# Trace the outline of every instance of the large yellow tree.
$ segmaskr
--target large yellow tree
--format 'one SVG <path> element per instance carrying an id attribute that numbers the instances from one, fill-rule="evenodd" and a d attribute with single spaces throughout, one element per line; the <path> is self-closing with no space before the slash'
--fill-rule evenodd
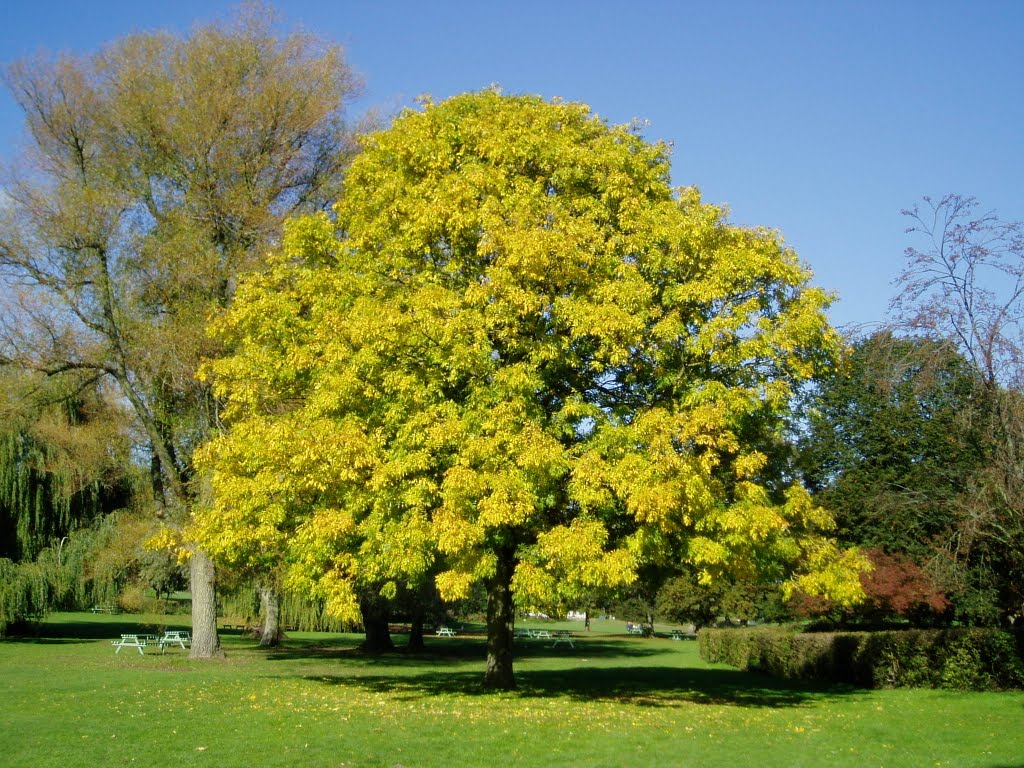
<path id="1" fill-rule="evenodd" d="M 831 364 L 842 342 L 824 318 L 828 295 L 808 285 L 809 273 L 774 232 L 730 226 L 719 208 L 702 203 L 696 190 L 670 187 L 667 148 L 645 142 L 632 127 L 612 127 L 583 105 L 484 91 L 404 112 L 389 129 L 369 136 L 346 178 L 335 220 L 322 215 L 292 221 L 270 269 L 243 280 L 233 305 L 214 327 L 237 352 L 207 369 L 227 404 L 228 431 L 208 445 L 201 460 L 210 473 L 215 504 L 200 519 L 196 535 L 218 557 L 242 561 L 270 555 L 287 563 L 292 584 L 306 583 L 341 613 L 354 611 L 356 587 L 371 585 L 385 594 L 434 570 L 442 596 L 456 599 L 481 580 L 488 589 L 488 653 L 485 685 L 513 687 L 512 650 L 513 605 L 628 583 L 647 560 L 672 556 L 697 565 L 707 580 L 726 570 L 783 573 L 804 588 L 851 600 L 859 591 L 854 562 L 820 535 L 831 523 L 799 487 L 787 487 L 769 461 L 795 388 Z"/>

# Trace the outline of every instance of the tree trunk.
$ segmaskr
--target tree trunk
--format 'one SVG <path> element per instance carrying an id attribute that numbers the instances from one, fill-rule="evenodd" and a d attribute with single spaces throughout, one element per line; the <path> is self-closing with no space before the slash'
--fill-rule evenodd
<path id="1" fill-rule="evenodd" d="M 495 690 L 511 690 L 516 687 L 513 669 L 513 653 L 514 607 L 511 589 L 511 582 L 515 567 L 514 547 L 504 547 L 497 552 L 497 562 L 495 575 L 488 584 L 487 621 L 487 656 L 484 687 Z"/>
<path id="2" fill-rule="evenodd" d="M 390 615 L 390 607 L 388 601 L 378 595 L 373 595 L 360 598 L 360 606 L 365 634 L 365 639 L 361 646 L 364 650 L 375 652 L 394 650 L 394 645 L 390 633 L 389 623 Z"/>
<path id="3" fill-rule="evenodd" d="M 424 599 L 420 599 L 415 601 L 412 611 L 410 630 L 407 646 L 408 650 L 417 652 L 425 650 L 424 631 L 425 609 Z M 421 598 L 424 591 L 425 590 L 420 590 Z"/>
<path id="4" fill-rule="evenodd" d="M 259 591 L 260 595 L 262 618 L 262 627 L 260 632 L 259 645 L 263 647 L 275 647 L 281 644 L 282 634 L 279 618 L 280 600 L 280 595 L 276 587 L 269 585 L 260 585 Z"/>
<path id="5" fill-rule="evenodd" d="M 202 659 L 223 658 L 224 654 L 220 646 L 216 623 L 216 606 L 215 569 L 212 561 L 206 553 L 197 549 L 192 554 L 190 561 L 190 573 L 192 604 L 192 642 L 189 659 Z"/>

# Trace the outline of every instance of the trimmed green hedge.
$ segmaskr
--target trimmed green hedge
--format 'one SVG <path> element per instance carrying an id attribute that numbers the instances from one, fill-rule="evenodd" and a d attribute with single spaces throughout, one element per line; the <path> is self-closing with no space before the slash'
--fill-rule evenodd
<path id="1" fill-rule="evenodd" d="M 932 687 L 962 690 L 998 690 L 1024 687 L 1024 663 L 1020 649 L 1012 633 L 991 629 L 907 630 L 875 632 L 801 633 L 783 629 L 704 629 L 699 634 L 700 653 L 704 660 L 785 678 L 819 679 L 870 687 Z"/>

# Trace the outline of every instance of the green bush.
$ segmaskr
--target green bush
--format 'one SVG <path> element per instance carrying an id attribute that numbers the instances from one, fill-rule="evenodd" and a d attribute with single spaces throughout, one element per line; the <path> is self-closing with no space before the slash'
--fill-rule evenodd
<path id="1" fill-rule="evenodd" d="M 910 630 L 878 632 L 805 633 L 782 629 L 705 629 L 700 634 L 700 653 L 706 661 L 732 665 L 744 670 L 757 671 L 780 677 L 828 680 L 870 687 L 936 687 L 963 690 L 994 690 L 1024 687 L 1024 663 L 1014 637 L 1006 632 L 993 629 Z"/>

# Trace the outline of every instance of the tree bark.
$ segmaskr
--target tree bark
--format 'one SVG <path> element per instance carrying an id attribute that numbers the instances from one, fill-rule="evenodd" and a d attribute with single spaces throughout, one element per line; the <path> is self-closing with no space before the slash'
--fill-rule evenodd
<path id="1" fill-rule="evenodd" d="M 424 631 L 424 613 L 422 608 L 416 608 L 413 614 L 410 627 L 410 632 L 407 645 L 408 650 L 417 652 L 425 650 Z"/>
<path id="2" fill-rule="evenodd" d="M 360 606 L 365 634 L 365 639 L 361 646 L 364 650 L 374 652 L 393 650 L 394 644 L 390 634 L 389 622 L 390 618 L 390 608 L 387 600 L 377 595 L 363 596 L 360 600 Z"/>
<path id="3" fill-rule="evenodd" d="M 202 659 L 223 658 L 224 654 L 220 646 L 216 623 L 215 569 L 212 561 L 206 553 L 198 549 L 192 553 L 190 561 L 190 572 L 192 603 L 192 642 L 189 659 Z"/>
<path id="4" fill-rule="evenodd" d="M 515 567 L 514 547 L 504 547 L 497 552 L 497 563 L 495 575 L 488 584 L 487 623 L 487 656 L 484 687 L 495 690 L 511 690 L 516 688 L 513 669 L 514 604 L 512 599 L 511 582 Z"/>
<path id="5" fill-rule="evenodd" d="M 278 590 L 273 585 L 261 585 L 259 589 L 262 615 L 262 627 L 260 632 L 259 645 L 263 647 L 275 647 L 281 644 L 282 634 L 280 623 L 280 596 Z"/>

